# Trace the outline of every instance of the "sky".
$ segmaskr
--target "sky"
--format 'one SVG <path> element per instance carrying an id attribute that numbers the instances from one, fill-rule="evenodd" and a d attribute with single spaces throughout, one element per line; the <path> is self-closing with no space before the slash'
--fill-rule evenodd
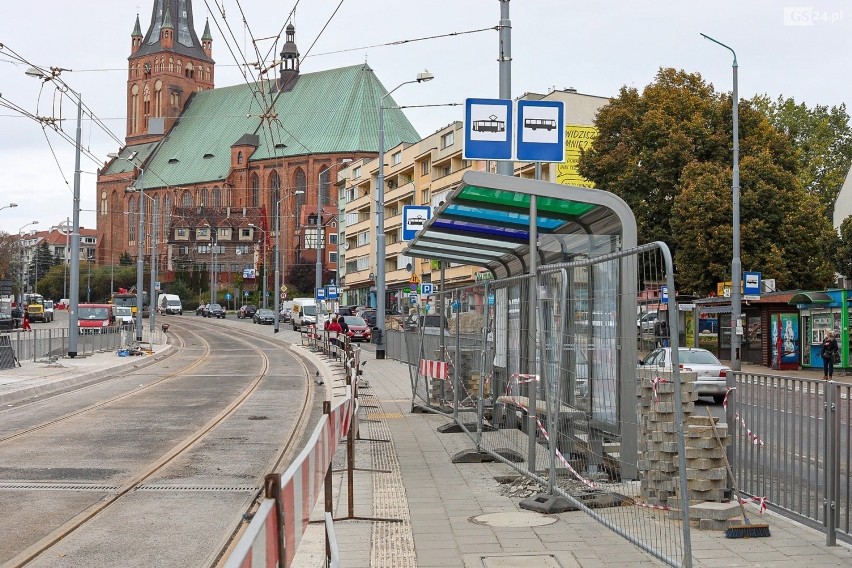
<path id="1" fill-rule="evenodd" d="M 566 0 L 511 0 L 511 97 L 572 87 L 581 93 L 611 97 L 624 85 L 642 90 L 663 66 L 699 73 L 719 91 L 732 90 L 732 53 L 698 35 L 704 32 L 737 50 L 740 98 L 762 94 L 791 97 L 810 106 L 846 104 L 852 96 L 848 55 L 852 50 L 852 6 L 844 0 L 612 0 L 605 2 Z M 464 115 L 463 101 L 469 97 L 499 98 L 498 33 L 502 2 L 490 0 L 192 0 L 196 31 L 199 38 L 209 16 L 218 88 L 244 82 L 242 61 L 272 61 L 275 37 L 282 32 L 293 9 L 302 73 L 368 62 L 388 91 L 427 69 L 436 79 L 427 83 L 405 85 L 392 95 L 424 138 Z M 12 58 L 13 53 L 42 68 L 64 67 L 61 77 L 113 134 L 108 135 L 88 118 L 82 123 L 81 227 L 95 228 L 95 172 L 123 143 L 125 133 L 127 60 L 130 52 L 130 36 L 138 12 L 143 33 L 148 29 L 154 0 L 44 1 L 19 4 L 0 20 L 0 100 L 38 116 L 61 118 L 62 129 L 73 139 L 76 119 L 76 100 L 58 99 L 54 87 L 24 74 L 28 66 Z M 16 208 L 0 209 L 0 230 L 10 234 L 59 225 L 73 214 L 74 145 L 35 120 L 0 105 L 0 207 L 17 202 Z"/>

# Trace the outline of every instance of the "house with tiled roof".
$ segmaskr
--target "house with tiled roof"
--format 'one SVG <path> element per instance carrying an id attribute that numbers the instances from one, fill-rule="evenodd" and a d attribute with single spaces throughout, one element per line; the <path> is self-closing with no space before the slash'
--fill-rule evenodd
<path id="1" fill-rule="evenodd" d="M 203 251 L 209 243 L 193 240 L 199 234 L 193 228 L 189 242 L 176 240 L 178 208 L 183 220 L 188 209 L 230 211 L 226 223 L 236 231 L 265 226 L 267 231 L 249 231 L 256 249 L 263 238 L 280 241 L 281 266 L 315 263 L 314 250 L 307 256 L 305 242 L 317 231 L 302 224 L 305 219 L 315 220 L 319 202 L 330 211 L 337 211 L 337 172 L 350 162 L 378 155 L 378 118 L 380 101 L 388 92 L 367 64 L 306 72 L 301 70 L 294 25 L 288 25 L 279 64 L 259 81 L 214 88 L 213 42 L 208 25 L 200 41 L 192 30 L 192 3 L 188 0 L 179 14 L 173 3 L 155 2 L 150 26 L 143 36 L 138 17 L 132 33 L 127 82 L 128 111 L 126 145 L 99 171 L 97 189 L 98 264 L 116 263 L 124 252 L 137 259 L 140 242 L 146 270 L 153 258 L 158 268 L 159 280 L 166 284 L 174 279 L 178 269 L 208 271 L 212 262 Z M 238 275 L 269 272 L 261 270 L 262 257 L 238 254 L 230 248 L 244 245 L 239 240 L 222 245 L 231 261 L 215 276 L 222 290 L 235 288 Z M 390 97 L 385 97 L 384 136 L 387 147 L 418 142 L 420 136 Z M 336 231 L 323 231 L 322 264 L 327 274 L 336 269 Z M 260 289 L 261 283 L 246 278 L 243 289 Z M 140 234 L 138 227 L 140 213 L 145 227 Z M 276 215 L 281 235 L 275 235 Z M 283 280 L 286 285 L 289 271 L 282 271 Z M 266 262 L 275 261 L 271 252 Z M 332 218 L 322 215 L 324 224 Z"/>

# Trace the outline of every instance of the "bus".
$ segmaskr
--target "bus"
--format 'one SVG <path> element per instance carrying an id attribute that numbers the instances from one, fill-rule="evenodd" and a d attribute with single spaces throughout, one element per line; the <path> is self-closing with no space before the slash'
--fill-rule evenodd
<path id="1" fill-rule="evenodd" d="M 530 129 L 535 130 L 541 128 L 545 129 L 549 131 L 555 129 L 557 125 L 555 120 L 551 119 L 533 118 L 526 118 L 524 121 L 524 127 Z"/>
<path id="2" fill-rule="evenodd" d="M 135 292 L 129 292 L 125 289 L 121 289 L 117 292 L 113 292 L 111 298 L 110 303 L 116 306 L 130 307 L 133 315 L 136 316 L 138 311 L 137 306 L 137 296 Z M 147 291 L 143 291 L 143 318 L 149 305 L 149 300 Z"/>

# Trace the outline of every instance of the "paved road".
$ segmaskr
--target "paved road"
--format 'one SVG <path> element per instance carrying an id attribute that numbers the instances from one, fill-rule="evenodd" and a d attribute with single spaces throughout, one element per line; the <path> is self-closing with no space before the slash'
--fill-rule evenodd
<path id="1" fill-rule="evenodd" d="M 9 513 L 0 516 L 0 561 L 15 566 L 32 551 L 57 537 L 57 528 L 74 519 L 91 515 L 103 503 L 125 494 L 27 566 L 207 566 L 213 561 L 250 506 L 266 474 L 285 449 L 291 455 L 303 446 L 302 432 L 314 422 L 320 409 L 312 397 L 311 371 L 289 350 L 260 336 L 234 334 L 231 325 L 213 325 L 201 320 L 175 316 L 170 334 L 181 346 L 177 354 L 160 362 L 104 382 L 0 410 L 0 509 Z M 215 428 L 200 435 L 257 381 L 257 388 Z M 309 410 L 302 424 L 299 409 L 307 402 Z"/>

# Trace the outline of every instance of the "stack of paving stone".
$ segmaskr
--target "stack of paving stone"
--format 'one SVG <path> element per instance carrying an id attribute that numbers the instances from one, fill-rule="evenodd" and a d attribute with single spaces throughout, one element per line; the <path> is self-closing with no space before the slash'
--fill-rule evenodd
<path id="1" fill-rule="evenodd" d="M 727 519 L 738 515 L 738 506 L 735 502 L 723 503 L 727 484 L 727 474 L 724 458 L 724 449 L 720 447 L 714 435 L 711 421 L 718 421 L 715 417 L 697 415 L 689 417 L 686 422 L 686 435 L 685 439 L 687 476 L 687 497 L 690 507 L 689 519 L 701 530 L 727 530 Z M 716 429 L 723 445 L 727 446 L 729 442 L 727 424 L 716 424 Z M 679 510 L 671 516 L 680 518 Z"/>
<path id="2" fill-rule="evenodd" d="M 679 432 L 675 411 L 675 385 L 672 373 L 651 369 L 641 369 L 639 373 L 640 406 L 639 425 L 640 429 L 639 440 L 640 496 L 645 504 L 660 507 L 677 507 L 676 500 L 678 469 L 678 446 L 677 439 Z M 694 391 L 695 372 L 680 372 L 682 407 L 685 419 L 692 413 L 697 396 Z"/>

